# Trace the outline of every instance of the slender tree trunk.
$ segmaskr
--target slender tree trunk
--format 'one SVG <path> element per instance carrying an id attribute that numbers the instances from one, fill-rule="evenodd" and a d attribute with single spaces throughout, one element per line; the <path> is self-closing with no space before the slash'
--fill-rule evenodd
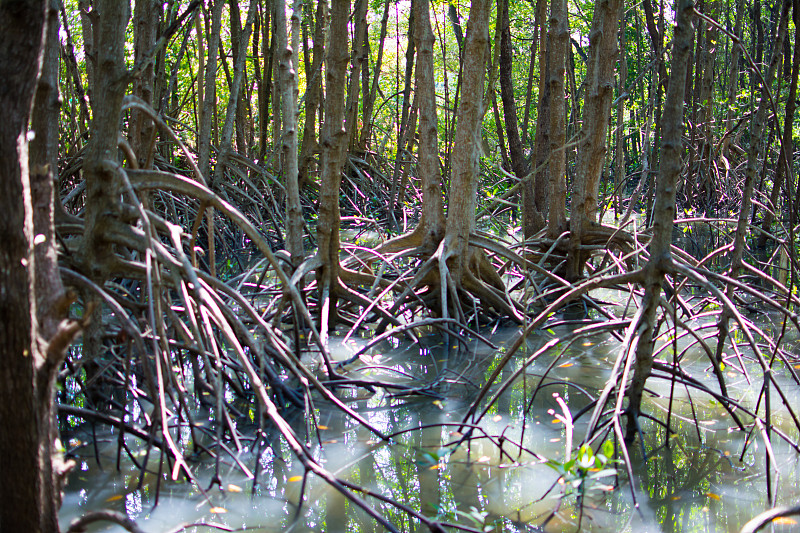
<path id="1" fill-rule="evenodd" d="M 284 4 L 278 3 L 275 15 L 277 47 L 280 55 L 279 70 L 280 74 L 279 85 L 282 96 L 283 125 L 282 144 L 284 163 L 284 171 L 286 190 L 286 217 L 287 247 L 295 267 L 300 265 L 304 259 L 303 236 L 303 222 L 298 183 L 297 120 L 295 90 L 297 86 L 296 65 L 293 64 L 294 53 L 287 40 L 285 9 Z M 293 16 L 298 17 L 300 13 L 294 12 Z"/>
<path id="2" fill-rule="evenodd" d="M 537 170 L 533 178 L 523 182 L 523 232 L 526 239 L 531 238 L 546 225 L 545 218 L 549 201 L 549 168 L 548 161 L 550 146 L 550 121 L 551 101 L 549 80 L 550 68 L 550 57 L 549 36 L 546 31 L 547 23 L 547 0 L 537 0 L 536 15 L 537 27 L 540 35 L 539 58 L 539 79 L 536 133 L 534 141 L 533 166 Z"/>
<path id="3" fill-rule="evenodd" d="M 385 0 L 384 5 L 384 11 L 382 16 L 379 42 L 372 82 L 369 92 L 365 96 L 362 115 L 363 126 L 359 143 L 359 148 L 362 152 L 366 151 L 372 130 L 372 116 L 380 78 L 382 74 L 382 67 L 385 43 L 387 33 L 390 8 L 393 2 Z"/>
<path id="4" fill-rule="evenodd" d="M 322 148 L 318 222 L 317 227 L 318 257 L 322 264 L 317 271 L 317 280 L 321 293 L 321 330 L 326 336 L 328 327 L 335 327 L 336 291 L 339 280 L 340 267 L 339 258 L 340 241 L 339 237 L 340 223 L 339 192 L 348 141 L 348 132 L 345 122 L 345 96 L 349 38 L 347 25 L 350 13 L 350 0 L 332 0 L 331 7 L 330 46 L 327 53 L 326 74 L 325 122 L 322 129 L 321 142 Z"/>
<path id="5" fill-rule="evenodd" d="M 566 102 L 565 83 L 567 47 L 569 43 L 569 31 L 566 0 L 551 0 L 551 12 L 549 24 L 548 47 L 550 53 L 548 67 L 548 81 L 551 102 L 550 109 L 550 145 L 548 170 L 549 170 L 548 219 L 547 234 L 549 238 L 556 238 L 567 229 L 565 210 L 566 197 L 565 156 L 566 134 L 566 115 L 565 108 Z"/>
<path id="6" fill-rule="evenodd" d="M 317 141 L 316 122 L 316 117 L 322 93 L 322 62 L 324 53 L 326 32 L 327 0 L 320 0 L 317 4 L 313 42 L 313 61 L 310 71 L 306 72 L 307 80 L 305 96 L 305 118 L 301 151 L 299 161 L 299 188 L 304 188 L 310 181 L 309 172 L 312 168 L 314 155 L 319 151 L 319 145 Z"/>
<path id="7" fill-rule="evenodd" d="M 203 99 L 200 104 L 202 110 L 198 133 L 198 165 L 202 174 L 210 181 L 211 140 L 212 126 L 215 117 L 219 43 L 219 39 L 221 27 L 222 12 L 224 5 L 224 0 L 215 0 L 211 9 L 210 32 L 207 36 L 207 43 L 208 53 L 203 82 L 204 86 L 203 93 Z"/>
<path id="8" fill-rule="evenodd" d="M 348 143 L 351 149 L 355 149 L 358 142 L 360 130 L 357 123 L 359 115 L 359 107 L 362 65 L 368 62 L 368 51 L 365 45 L 367 37 L 367 10 L 368 4 L 367 0 L 356 0 L 353 15 L 354 25 L 351 66 L 347 97 L 347 127 L 350 139 Z"/>
<path id="9" fill-rule="evenodd" d="M 595 7 L 589 38 L 590 43 L 586 85 L 587 89 L 583 110 L 583 126 L 579 148 L 577 154 L 576 175 L 572 195 L 570 227 L 570 249 L 567 262 L 567 280 L 574 281 L 582 276 L 585 255 L 580 249 L 583 233 L 592 225 L 597 225 L 599 183 L 606 157 L 606 136 L 611 114 L 611 104 L 613 93 L 614 68 L 618 51 L 618 34 L 621 0 L 600 0 Z"/>
<path id="10" fill-rule="evenodd" d="M 445 241 L 445 258 L 454 258 L 449 269 L 455 280 L 460 280 L 468 268 L 468 246 L 469 236 L 475 226 L 476 191 L 481 121 L 484 113 L 483 104 L 484 83 L 489 50 L 488 39 L 489 0 L 472 0 L 465 41 L 462 71 L 462 96 L 459 104 L 452 160 L 451 186 L 448 205 Z"/>
<path id="11" fill-rule="evenodd" d="M 621 200 L 623 193 L 623 188 L 626 181 L 625 150 L 625 104 L 627 97 L 623 94 L 626 90 L 628 65 L 627 61 L 626 38 L 627 19 L 623 8 L 621 15 L 621 27 L 619 33 L 619 40 L 620 60 L 618 86 L 619 100 L 616 115 L 616 141 L 614 183 L 614 202 L 615 216 L 618 217 L 621 211 Z M 643 147 L 643 152 L 648 148 Z"/>
<path id="12" fill-rule="evenodd" d="M 422 246 L 431 251 L 442 239 L 445 226 L 438 145 L 438 121 L 434 77 L 434 59 L 433 52 L 434 36 L 431 28 L 429 0 L 413 0 L 416 44 L 417 52 L 417 63 L 415 71 L 416 97 L 418 107 L 419 129 L 418 169 L 423 195 L 422 215 L 419 226 L 422 236 Z"/>
<path id="13" fill-rule="evenodd" d="M 133 94 L 143 100 L 147 105 L 154 106 L 155 74 L 155 59 L 148 56 L 153 50 L 156 43 L 160 14 L 159 4 L 153 0 L 136 0 L 135 5 L 133 22 L 134 36 L 134 64 L 139 65 L 148 60 L 147 65 L 133 81 Z M 154 134 L 154 126 L 151 119 L 139 111 L 134 111 L 131 116 L 129 128 L 129 136 L 139 167 L 144 168 L 148 167 L 152 158 L 151 148 Z"/>
<path id="14" fill-rule="evenodd" d="M 525 157 L 519 131 L 516 110 L 513 82 L 513 52 L 511 38 L 509 14 L 509 0 L 498 0 L 498 7 L 500 11 L 501 36 L 499 65 L 500 73 L 500 87 L 503 106 L 503 114 L 508 142 L 512 168 L 517 178 L 523 179 L 528 171 L 528 163 Z"/>
<path id="15" fill-rule="evenodd" d="M 768 233 L 775 218 L 774 213 L 780 213 L 779 197 L 784 184 L 784 176 L 788 185 L 787 190 L 791 192 L 793 181 L 793 150 L 792 136 L 798 85 L 798 75 L 800 71 L 800 4 L 795 0 L 792 14 L 795 26 L 795 40 L 791 71 L 791 78 L 789 95 L 785 108 L 785 115 L 783 137 L 776 173 L 770 196 L 770 210 L 765 211 L 761 226 L 764 231 L 760 234 L 757 244 L 758 248 L 765 248 L 768 237 Z"/>
<path id="16" fill-rule="evenodd" d="M 634 334 L 635 351 L 634 376 L 628 391 L 629 403 L 627 411 L 628 420 L 626 440 L 633 441 L 638 433 L 638 421 L 645 384 L 653 365 L 654 334 L 656 318 L 664 275 L 671 267 L 671 251 L 672 233 L 676 210 L 676 185 L 682 169 L 683 133 L 684 84 L 693 31 L 693 0 L 679 0 L 677 12 L 677 23 L 674 34 L 670 77 L 664 110 L 662 154 L 654 209 L 653 236 L 650 246 L 650 259 L 645 267 L 645 294 L 634 324 L 630 325 Z"/>

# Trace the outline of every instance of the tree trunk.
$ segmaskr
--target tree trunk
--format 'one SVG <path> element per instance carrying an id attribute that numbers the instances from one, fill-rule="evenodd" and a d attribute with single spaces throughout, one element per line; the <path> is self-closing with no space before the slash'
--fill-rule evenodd
<path id="1" fill-rule="evenodd" d="M 283 152 L 286 193 L 286 219 L 287 247 L 295 267 L 300 265 L 304 258 L 303 235 L 303 222 L 298 183 L 297 122 L 295 90 L 297 86 L 296 65 L 293 64 L 294 53 L 287 39 L 285 7 L 282 3 L 277 2 L 275 14 L 277 48 L 280 55 L 279 73 L 280 71 L 279 85 L 281 96 L 283 120 L 282 148 Z M 299 17 L 299 12 L 294 14 Z"/>
<path id="2" fill-rule="evenodd" d="M 57 489 L 54 483 L 58 473 L 53 469 L 52 387 L 57 362 L 39 348 L 35 286 L 34 231 L 29 172 L 27 136 L 29 118 L 40 65 L 46 16 L 47 0 L 22 0 L 0 3 L 0 100 L 4 115 L 0 125 L 0 209 L 4 215 L 0 218 L 0 288 L 0 347 L 2 351 L 3 371 L 0 375 L 0 458 L 0 531 L 57 532 Z M 52 247 L 52 240 L 42 244 Z"/>
<path id="3" fill-rule="evenodd" d="M 650 259 L 645 267 L 645 294 L 635 322 L 631 327 L 635 333 L 636 348 L 633 378 L 628 392 L 629 402 L 627 410 L 628 422 L 625 440 L 632 441 L 638 433 L 639 426 L 638 421 L 645 384 L 653 367 L 654 330 L 663 279 L 671 264 L 671 248 L 673 224 L 676 212 L 676 185 L 682 169 L 683 133 L 684 84 L 693 31 L 693 0 L 679 0 L 677 12 L 677 23 L 674 34 L 670 77 L 664 110 L 662 154 L 654 210 L 653 236 L 650 246 Z"/>
<path id="4" fill-rule="evenodd" d="M 550 144 L 548 169 L 549 173 L 548 216 L 547 236 L 552 239 L 556 238 L 567 229 L 565 210 L 566 197 L 565 156 L 566 132 L 566 116 L 565 107 L 566 103 L 565 82 L 567 48 L 569 41 L 569 30 L 566 0 L 551 0 L 551 12 L 549 24 L 548 47 L 550 53 L 548 67 L 548 82 L 551 102 L 550 109 Z"/>
<path id="5" fill-rule="evenodd" d="M 534 142 L 533 167 L 537 169 L 533 178 L 523 182 L 523 232 L 526 239 L 530 239 L 541 229 L 545 226 L 545 218 L 549 197 L 549 168 L 548 161 L 550 146 L 550 119 L 551 101 L 549 80 L 550 66 L 550 50 L 548 42 L 549 36 L 545 30 L 547 23 L 547 0 L 537 0 L 536 18 L 538 30 L 540 34 L 539 59 L 539 100 L 537 108 L 537 122 Z"/>
<path id="6" fill-rule="evenodd" d="M 317 4 L 313 42 L 313 61 L 310 72 L 306 73 L 307 79 L 305 97 L 305 118 L 301 151 L 299 159 L 299 172 L 298 181 L 301 189 L 308 185 L 310 180 L 308 172 L 312 169 L 314 154 L 319 151 L 319 145 L 317 141 L 316 124 L 316 117 L 322 93 L 322 62 L 325 48 L 327 4 L 327 0 L 320 0 Z"/>
<path id="7" fill-rule="evenodd" d="M 606 157 L 606 133 L 609 125 L 613 92 L 614 69 L 618 50 L 617 37 L 622 0 L 600 0 L 595 7 L 589 38 L 590 43 L 586 82 L 587 88 L 583 109 L 583 128 L 577 154 L 576 175 L 572 195 L 570 227 L 570 249 L 567 262 L 567 280 L 574 281 L 582 276 L 585 254 L 580 250 L 583 232 L 597 223 L 599 183 Z"/>
<path id="8" fill-rule="evenodd" d="M 499 0 L 498 7 L 501 11 L 500 21 L 501 27 L 500 59 L 499 63 L 501 96 L 503 104 L 503 114 L 508 142 L 512 168 L 518 179 L 523 179 L 528 171 L 528 163 L 525 157 L 519 131 L 516 110 L 513 82 L 513 52 L 511 38 L 509 14 L 509 0 Z"/>
<path id="9" fill-rule="evenodd" d="M 775 218 L 774 213 L 780 213 L 779 197 L 786 177 L 787 189 L 791 195 L 793 181 L 793 158 L 792 137 L 794 117 L 796 106 L 798 83 L 798 75 L 800 71 L 800 6 L 795 0 L 793 8 L 793 16 L 795 27 L 795 40 L 791 71 L 791 78 L 789 95 L 785 108 L 785 117 L 782 143 L 775 177 L 770 196 L 770 210 L 765 211 L 761 226 L 764 231 L 759 237 L 757 244 L 758 248 L 765 248 L 768 237 L 768 233 Z"/>
<path id="10" fill-rule="evenodd" d="M 340 222 L 339 193 L 348 140 L 348 132 L 345 122 L 345 95 L 349 37 L 347 28 L 350 11 L 350 0 L 332 0 L 331 8 L 330 42 L 335 44 L 329 47 L 327 52 L 325 113 L 326 119 L 322 129 L 321 142 L 321 172 L 317 231 L 318 257 L 322 264 L 317 271 L 317 280 L 321 295 L 321 333 L 326 336 L 328 327 L 335 327 L 336 290 L 339 282 L 340 265 L 339 260 L 340 242 L 339 238 Z"/>

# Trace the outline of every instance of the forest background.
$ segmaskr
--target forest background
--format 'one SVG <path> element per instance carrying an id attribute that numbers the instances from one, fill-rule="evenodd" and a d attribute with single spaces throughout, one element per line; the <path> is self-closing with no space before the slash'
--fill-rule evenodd
<path id="1" fill-rule="evenodd" d="M 1 0 L 0 5 L 0 164 L 2 224 L 0 337 L 4 366 L 0 384 L 0 478 L 19 482 L 0 484 L 0 529 L 56 532 L 60 492 L 70 466 L 56 437 L 91 423 L 108 426 L 158 450 L 157 467 L 197 483 L 187 455 L 206 452 L 218 466 L 224 450 L 249 448 L 277 439 L 304 465 L 389 530 L 396 527 L 369 499 L 382 497 L 329 473 L 306 446 L 316 432 L 316 403 L 335 407 L 386 443 L 392 440 L 342 400 L 347 391 L 384 389 L 408 395 L 444 395 L 442 375 L 424 380 L 366 379 L 350 369 L 363 353 L 389 339 L 437 330 L 456 351 L 500 325 L 518 324 L 519 335 L 478 373 L 451 450 L 478 437 L 484 417 L 504 393 L 526 387 L 519 379 L 538 357 L 564 354 L 559 342 L 530 347 L 529 335 L 569 324 L 568 342 L 601 334 L 619 342 L 607 381 L 580 410 L 587 437 L 574 443 L 583 458 L 619 464 L 619 476 L 633 478 L 630 455 L 650 424 L 661 424 L 669 447 L 672 418 L 646 413 L 647 380 L 664 379 L 710 396 L 729 412 L 732 426 L 759 433 L 768 447 L 775 435 L 797 448 L 798 419 L 775 373 L 797 380 L 792 342 L 797 333 L 795 113 L 800 56 L 800 6 L 796 1 L 680 0 L 675 6 L 649 0 L 447 2 L 429 1 L 236 1 Z M 746 404 L 728 389 L 732 374 L 761 383 L 756 401 Z M 371 342 L 345 361 L 331 357 L 331 344 L 353 335 Z M 690 349 L 706 357 L 709 383 L 694 379 L 680 367 Z M 437 532 L 444 521 L 391 499 L 387 504 Z M 194 422 L 200 408 L 211 412 L 211 442 L 203 447 Z M 771 417 L 777 408 L 789 412 L 791 431 L 776 430 Z M 76 525 L 104 518 L 135 529 L 125 516 L 91 513 Z M 576 423 L 563 404 L 568 458 Z M 777 326 L 766 331 L 749 317 L 766 312 Z M 287 422 L 298 411 L 313 419 L 303 430 Z M 562 478 L 592 470 L 563 462 Z M 612 306 L 597 294 L 602 288 L 623 296 Z M 787 507 L 767 519 L 798 512 Z"/>

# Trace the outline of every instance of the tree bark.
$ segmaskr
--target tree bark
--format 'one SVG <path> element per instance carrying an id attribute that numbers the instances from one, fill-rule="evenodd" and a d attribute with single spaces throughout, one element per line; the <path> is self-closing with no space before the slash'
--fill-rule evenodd
<path id="1" fill-rule="evenodd" d="M 580 248 L 583 232 L 597 223 L 598 199 L 599 184 L 607 152 L 606 135 L 610 119 L 613 93 L 614 68 L 618 51 L 617 37 L 622 0 L 600 0 L 595 7 L 589 38 L 590 43 L 586 82 L 587 88 L 583 109 L 583 127 L 577 153 L 576 174 L 572 195 L 570 226 L 570 249 L 567 261 L 567 280 L 574 281 L 582 276 L 585 255 Z"/>
<path id="2" fill-rule="evenodd" d="M 327 19 L 327 0 L 320 0 L 317 4 L 313 42 L 313 61 L 310 72 L 307 70 L 307 82 L 305 96 L 305 117 L 301 150 L 299 158 L 299 172 L 298 181 L 301 189 L 310 183 L 309 172 L 312 168 L 314 155 L 319 151 L 319 145 L 317 141 L 316 118 L 322 92 L 322 61 L 324 55 Z"/>
<path id="3" fill-rule="evenodd" d="M 22 0 L 0 3 L 0 104 L 5 113 L 0 125 L 0 205 L 3 215 L 0 219 L 0 305 L 0 346 L 3 368 L 0 378 L 0 458 L 0 531 L 57 532 L 57 490 L 54 485 L 55 474 L 53 466 L 52 413 L 50 403 L 52 396 L 51 386 L 55 362 L 39 346 L 35 289 L 34 231 L 28 156 L 28 123 L 42 56 L 47 2 L 43 0 Z"/>
<path id="4" fill-rule="evenodd" d="M 279 84 L 281 95 L 283 121 L 282 144 L 286 193 L 286 219 L 287 247 L 295 267 L 300 265 L 305 256 L 303 244 L 303 222 L 298 183 L 298 173 L 296 93 L 295 92 L 297 85 L 296 66 L 293 62 L 294 52 L 287 39 L 285 7 L 282 3 L 276 3 L 275 15 L 277 46 L 280 56 L 279 70 L 280 74 Z M 299 12 L 294 14 L 299 17 Z"/>
<path id="5" fill-rule="evenodd" d="M 665 273 L 670 269 L 672 233 L 676 210 L 676 185 L 682 169 L 683 135 L 684 84 L 693 33 L 693 0 L 679 0 L 677 12 L 677 23 L 674 34 L 670 76 L 664 109 L 662 154 L 654 209 L 653 236 L 650 246 L 650 259 L 645 267 L 645 294 L 635 321 L 632 325 L 636 342 L 634 374 L 628 393 L 629 402 L 627 410 L 628 421 L 626 440 L 633 441 L 638 433 L 638 421 L 645 384 L 653 365 L 654 332 L 656 316 Z"/>
<path id="6" fill-rule="evenodd" d="M 476 190 L 479 156 L 480 128 L 484 112 L 483 103 L 484 83 L 488 56 L 489 4 L 488 0 L 472 0 L 465 41 L 462 71 L 462 96 L 459 104 L 452 158 L 451 184 L 449 197 L 445 241 L 445 258 L 454 258 L 450 264 L 450 271 L 455 280 L 460 280 L 468 268 L 468 246 L 469 236 L 475 226 Z"/>
<path id="7" fill-rule="evenodd" d="M 550 52 L 548 67 L 548 83 L 551 102 L 550 109 L 550 125 L 549 129 L 550 143 L 548 171 L 549 175 L 548 214 L 547 236 L 552 239 L 557 238 L 567 227 L 565 210 L 566 198 L 565 154 L 566 136 L 566 113 L 565 108 L 566 100 L 565 83 L 567 46 L 569 42 L 569 30 L 566 0 L 551 0 L 551 12 L 549 24 L 548 45 Z"/>
<path id="8" fill-rule="evenodd" d="M 325 120 L 321 137 L 322 159 L 317 230 L 318 257 L 322 264 L 317 270 L 317 281 L 322 294 L 321 326 L 322 334 L 326 335 L 326 328 L 335 326 L 336 292 L 340 270 L 339 256 L 340 242 L 339 238 L 340 222 L 339 193 L 348 140 L 348 132 L 345 122 L 345 96 L 349 38 L 347 26 L 350 12 L 350 0 L 332 0 L 331 7 L 330 46 L 327 53 L 326 76 Z"/>

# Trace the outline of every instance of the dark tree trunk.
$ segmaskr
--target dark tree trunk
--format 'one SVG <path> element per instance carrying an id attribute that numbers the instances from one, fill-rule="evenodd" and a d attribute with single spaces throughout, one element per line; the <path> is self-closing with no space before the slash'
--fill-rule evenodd
<path id="1" fill-rule="evenodd" d="M 40 65 L 46 16 L 46 0 L 21 0 L 0 3 L 0 106 L 5 112 L 0 128 L 0 209 L 3 215 L 0 219 L 0 311 L 0 346 L 3 368 L 0 374 L 0 480 L 0 530 L 19 532 L 57 532 L 57 492 L 52 457 L 53 451 L 50 377 L 55 375 L 54 364 L 39 347 L 36 315 L 34 237 L 27 141 L 28 123 Z"/>

